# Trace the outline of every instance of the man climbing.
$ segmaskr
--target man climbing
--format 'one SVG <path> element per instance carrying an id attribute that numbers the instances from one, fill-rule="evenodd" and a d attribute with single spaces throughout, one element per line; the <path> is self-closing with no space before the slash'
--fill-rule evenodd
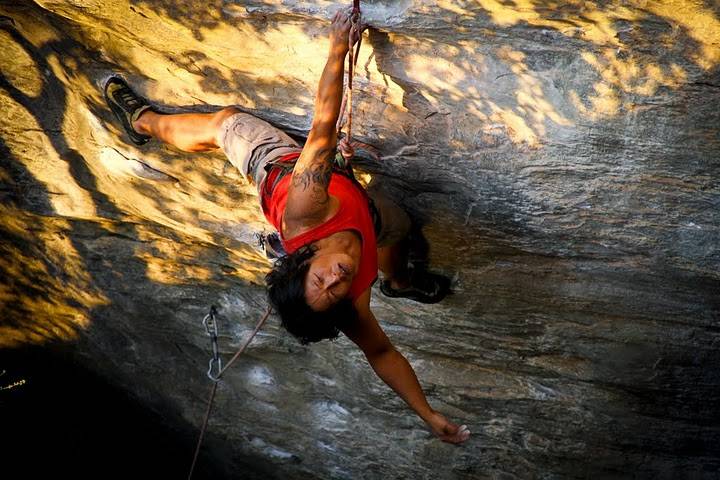
<path id="1" fill-rule="evenodd" d="M 412 368 L 402 354 L 398 352 L 380 327 L 370 308 L 371 287 L 377 277 L 378 266 L 385 276 L 380 289 L 384 294 L 429 303 L 440 301 L 445 294 L 438 277 L 409 271 L 406 238 L 410 224 L 409 218 L 398 206 L 379 194 L 366 192 L 353 177 L 351 168 L 339 168 L 335 161 L 337 138 L 336 126 L 343 94 L 344 60 L 348 52 L 351 23 L 347 12 L 338 12 L 333 19 L 330 30 L 330 51 L 319 84 L 311 130 L 303 147 L 286 134 L 267 123 L 234 107 L 227 107 L 215 113 L 163 114 L 132 91 L 122 79 L 113 76 L 105 86 L 106 100 L 135 144 L 141 145 L 154 138 L 188 152 L 199 152 L 221 148 L 231 161 L 258 189 L 262 209 L 267 219 L 278 231 L 286 254 L 277 260 L 267 279 L 269 301 L 280 316 L 283 326 L 304 344 L 335 337 L 342 332 L 361 348 L 376 374 L 400 396 L 442 441 L 461 443 L 469 437 L 468 427 L 455 425 L 430 407 Z"/>

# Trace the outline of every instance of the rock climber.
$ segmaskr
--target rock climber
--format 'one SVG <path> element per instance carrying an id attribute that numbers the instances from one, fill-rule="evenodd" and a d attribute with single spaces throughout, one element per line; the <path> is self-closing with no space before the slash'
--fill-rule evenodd
<path id="1" fill-rule="evenodd" d="M 141 145 L 154 138 L 187 152 L 200 152 L 221 148 L 228 158 L 258 190 L 261 207 L 267 219 L 277 230 L 286 254 L 278 259 L 266 278 L 270 303 L 280 316 L 282 325 L 303 344 L 336 337 L 341 331 L 362 350 L 376 374 L 402 398 L 440 439 L 453 443 L 465 442 L 470 433 L 466 426 L 458 426 L 430 407 L 412 367 L 386 336 L 370 308 L 371 287 L 377 278 L 378 267 L 385 275 L 379 289 L 387 296 L 408 298 L 425 303 L 439 302 L 446 292 L 437 276 L 415 272 L 408 267 L 407 238 L 411 221 L 401 208 L 378 192 L 366 192 L 353 176 L 351 168 L 341 168 L 335 160 L 338 138 L 336 127 L 344 89 L 344 61 L 350 48 L 351 22 L 347 11 L 340 11 L 333 17 L 330 29 L 330 50 L 319 84 L 311 129 L 303 147 L 280 129 L 235 107 L 226 107 L 214 113 L 165 114 L 138 95 L 119 77 L 110 77 L 105 86 L 105 98 L 133 142 Z"/>

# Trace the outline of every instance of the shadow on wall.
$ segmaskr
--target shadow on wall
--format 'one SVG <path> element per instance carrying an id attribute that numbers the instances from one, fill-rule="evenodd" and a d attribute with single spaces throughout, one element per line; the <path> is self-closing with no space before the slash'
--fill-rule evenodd
<path id="1" fill-rule="evenodd" d="M 457 178 L 467 171 L 467 160 L 505 172 L 512 172 L 514 157 L 562 140 L 590 123 L 652 108 L 658 94 L 680 87 L 718 62 L 717 45 L 720 27 L 714 13 L 698 5 L 672 9 L 672 2 L 635 11 L 614 3 L 598 7 L 579 2 L 538 4 L 524 1 L 511 6 L 490 0 L 479 2 L 439 2 L 436 6 L 412 8 L 406 2 L 392 3 L 370 2 L 364 7 L 369 20 L 381 29 L 368 34 L 373 50 L 365 49 L 360 60 L 365 74 L 358 84 L 358 110 L 367 118 L 377 117 L 373 125 L 359 117 L 357 133 L 365 140 L 380 147 L 387 161 L 373 168 L 392 178 L 411 175 L 405 186 L 419 185 L 440 191 L 455 191 L 457 182 L 450 174 L 435 180 L 426 168 L 415 175 L 405 167 L 414 162 L 417 151 L 441 164 Z M 179 54 L 164 53 L 161 45 L 140 45 L 148 55 L 166 59 L 163 68 L 176 69 L 174 87 L 153 86 L 153 80 L 162 81 L 159 70 L 122 56 L 128 43 L 102 45 L 127 72 L 140 72 L 137 82 L 159 98 L 194 98 L 201 102 L 231 98 L 251 109 L 264 109 L 277 98 L 286 97 L 297 103 L 297 112 L 271 112 L 269 120 L 284 118 L 285 128 L 308 126 L 316 79 L 300 81 L 307 70 L 318 72 L 318 54 L 312 47 L 326 26 L 317 18 L 331 15 L 324 5 L 289 7 L 263 2 L 245 3 L 229 2 L 204 8 L 201 15 L 194 14 L 192 2 L 150 2 L 132 1 L 134 15 L 124 20 L 132 30 L 166 26 L 181 40 L 185 28 L 199 41 Z M 259 56 L 277 56 L 289 64 L 290 74 L 277 78 L 252 68 Z M 225 47 L 238 44 L 247 32 L 246 42 L 262 46 L 261 53 L 239 53 L 242 49 Z M 510 222 L 516 212 L 509 211 L 503 217 Z M 492 188 L 503 190 L 502 182 L 496 180 Z M 485 210 L 502 210 L 502 205 L 494 204 Z M 111 28 L 110 19 L 98 18 Z M 296 64 L 311 62 L 301 70 Z M 453 171 L 456 159 L 462 164 Z"/>
<path id="2" fill-rule="evenodd" d="M 0 332 L 0 348 L 76 339 L 78 330 L 87 328 L 106 307 L 126 308 L 128 297 L 142 304 L 144 298 L 152 299 L 157 288 L 164 288 L 166 297 L 178 296 L 184 286 L 200 281 L 206 287 L 228 286 L 241 281 L 258 283 L 265 261 L 250 247 L 205 230 L 196 236 L 190 228 L 203 205 L 181 211 L 178 216 L 153 224 L 141 211 L 172 209 L 177 200 L 162 189 L 127 180 L 124 189 L 113 190 L 97 161 L 103 157 L 84 143 L 82 154 L 72 144 L 86 142 L 93 144 L 94 136 L 78 125 L 78 101 L 109 129 L 117 131 L 109 122 L 109 113 L 92 86 L 101 62 L 80 44 L 68 39 L 45 40 L 36 45 L 28 38 L 53 37 L 52 27 L 30 24 L 27 39 L 20 31 L 19 22 L 7 16 L 0 19 L 0 34 L 15 62 L 4 62 L 0 75 L 0 101 L 11 120 L 0 127 L 0 178 L 2 182 L 0 212 L 0 252 L 0 302 L 4 316 Z M 210 191 L 192 191 L 207 202 L 217 201 L 219 195 L 227 204 L 238 199 L 232 195 Z M 171 307 L 158 305 L 155 319 L 172 316 Z M 130 207 L 123 195 L 133 192 L 144 200 Z M 208 172 L 198 171 L 194 180 L 202 184 Z M 183 220 L 188 219 L 188 229 L 183 229 Z"/>
<path id="3" fill-rule="evenodd" d="M 2 347 L 15 346 L 25 343 L 41 343 L 51 340 L 69 340 L 75 338 L 77 329 L 86 327 L 89 323 L 88 311 L 94 307 L 107 303 L 108 299 L 98 290 L 74 244 L 72 221 L 58 216 L 49 197 L 50 192 L 12 152 L 3 137 L 0 141 L 1 169 L 0 174 L 8 186 L 3 196 L 2 215 L 2 247 L 3 309 L 5 320 L 0 337 Z M 62 113 L 66 107 L 65 88 L 54 74 L 47 60 L 48 56 L 64 46 L 59 42 L 49 42 L 37 49 L 14 29 L 12 20 L 4 17 L 1 31 L 11 38 L 10 46 L 19 47 L 32 61 L 31 67 L 43 74 L 43 79 L 36 95 L 27 94 L 13 85 L 3 72 L 0 76 L 0 88 L 28 114 L 34 118 L 39 132 L 44 132 L 55 154 L 66 162 L 69 176 L 92 202 L 109 214 L 118 215 L 111 203 L 98 189 L 82 155 L 68 146 L 61 132 L 62 118 L 47 113 L 57 109 Z M 61 196 L 63 192 L 51 192 Z"/>
<path id="4" fill-rule="evenodd" d="M 65 472 L 77 480 L 95 479 L 101 471 L 103 477 L 112 479 L 133 478 L 140 472 L 148 478 L 183 478 L 187 476 L 193 450 L 194 432 L 190 434 L 189 427 L 177 422 L 168 422 L 167 411 L 159 412 L 150 410 L 125 390 L 118 388 L 61 349 L 45 345 L 0 350 L 0 419 L 3 425 L 3 447 L 5 463 L 29 478 L 43 478 Z M 231 478 L 212 463 L 202 461 L 193 477 L 197 480 Z M 38 451 L 43 451 L 43 461 L 38 461 Z M 19 385 L 14 388 L 6 388 L 14 383 Z"/>
<path id="5" fill-rule="evenodd" d="M 0 347 L 16 346 L 28 343 L 43 343 L 49 340 L 70 340 L 75 338 L 77 329 L 87 327 L 89 320 L 87 313 L 91 308 L 104 304 L 108 300 L 95 288 L 68 235 L 69 222 L 59 217 L 51 217 L 52 209 L 43 188 L 14 156 L 0 138 L 0 175 L 3 179 L 2 204 L 0 208 L 0 238 L 4 239 L 0 245 L 0 274 L 4 280 L 0 292 L 4 320 L 0 330 Z M 29 213 L 32 209 L 41 210 L 40 214 Z"/>

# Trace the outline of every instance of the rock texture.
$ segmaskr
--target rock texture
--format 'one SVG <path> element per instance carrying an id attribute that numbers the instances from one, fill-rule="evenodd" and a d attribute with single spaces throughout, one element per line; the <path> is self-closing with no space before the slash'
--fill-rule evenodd
<path id="1" fill-rule="evenodd" d="M 381 152 L 382 160 L 362 162 L 365 180 L 376 182 L 407 207 L 418 224 L 416 259 L 453 278 L 454 295 L 434 306 L 375 297 L 373 307 L 389 335 L 414 366 L 433 406 L 473 430 L 473 437 L 460 448 L 440 443 L 375 375 L 347 339 L 306 348 L 298 345 L 272 321 L 221 383 L 200 464 L 220 465 L 229 477 L 258 478 L 716 478 L 720 469 L 720 213 L 720 9 L 713 1 L 447 1 L 363 1 L 366 19 L 375 27 L 365 35 L 356 82 L 355 134 Z M 254 233 L 265 229 L 253 191 L 220 155 L 188 155 L 154 143 L 140 149 L 129 145 L 105 106 L 99 86 L 115 71 L 168 111 L 204 111 L 234 103 L 301 137 L 309 129 L 314 91 L 325 59 L 327 20 L 340 5 L 329 2 L 153 0 L 0 2 L 0 237 L 0 347 L 58 344 L 194 438 L 205 413 L 209 341 L 200 323 L 211 304 L 220 307 L 221 351 L 227 360 L 266 308 L 261 280 L 269 264 L 255 248 Z"/>

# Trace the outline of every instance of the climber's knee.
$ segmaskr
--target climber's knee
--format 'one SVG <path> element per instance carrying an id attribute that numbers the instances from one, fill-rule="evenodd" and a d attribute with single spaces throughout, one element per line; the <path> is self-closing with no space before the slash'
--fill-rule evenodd
<path id="1" fill-rule="evenodd" d="M 215 117 L 214 120 L 218 128 L 228 118 L 233 115 L 239 113 L 244 113 L 240 109 L 234 106 L 230 106 L 222 109 L 215 113 Z"/>
<path id="2" fill-rule="evenodd" d="M 217 148 L 223 148 L 223 143 L 226 132 L 225 131 L 227 127 L 225 123 L 227 119 L 238 113 L 243 113 L 241 110 L 234 106 L 230 106 L 222 109 L 215 113 L 212 121 L 214 132 L 214 137 Z"/>

